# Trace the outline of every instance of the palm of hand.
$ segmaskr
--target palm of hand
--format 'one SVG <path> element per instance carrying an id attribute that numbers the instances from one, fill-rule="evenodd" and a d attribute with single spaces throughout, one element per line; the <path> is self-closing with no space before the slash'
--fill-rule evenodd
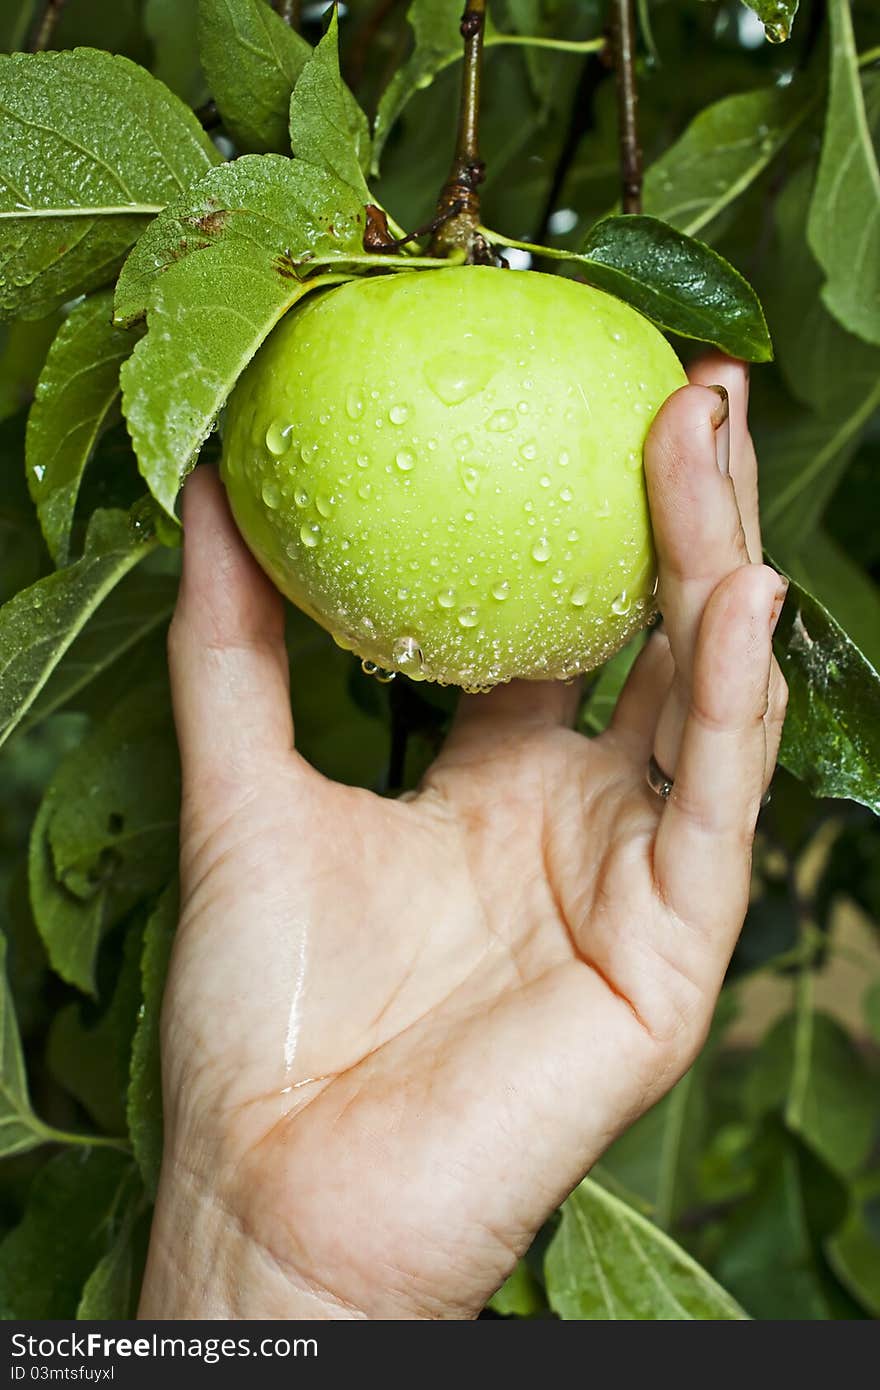
<path id="1" fill-rule="evenodd" d="M 175 699 L 185 775 L 182 859 L 183 910 L 163 1018 L 166 1173 L 185 1171 L 290 1286 L 370 1317 L 466 1317 L 478 1311 L 546 1217 L 616 1135 L 683 1073 L 701 1043 L 748 895 L 748 845 L 758 800 L 774 759 L 778 700 L 765 723 L 769 643 L 766 641 L 768 573 L 746 556 L 716 556 L 712 604 L 702 603 L 701 655 L 656 636 L 642 654 L 610 729 L 590 742 L 568 729 L 576 693 L 560 688 L 508 687 L 490 697 L 469 697 L 449 742 L 416 795 L 395 802 L 327 782 L 290 750 L 288 704 L 279 672 L 280 621 L 275 599 L 227 527 L 220 579 L 233 575 L 239 590 L 236 623 L 252 632 L 258 608 L 263 629 L 249 644 L 232 641 L 230 676 L 219 700 L 233 703 L 242 719 L 233 758 L 205 765 L 204 653 L 193 655 L 192 628 L 179 621 Z M 682 744 L 676 803 L 665 806 L 644 786 L 644 766 L 653 746 Z M 723 788 L 749 774 L 723 816 L 700 786 L 709 766 L 717 762 Z M 186 663 L 202 660 L 202 690 L 188 696 Z M 758 695 L 741 669 L 748 649 Z M 699 696 L 699 717 L 688 722 L 683 711 Z M 669 694 L 674 666 L 689 673 Z M 207 662 L 223 647 L 207 636 Z M 718 849 L 718 862 L 706 862 L 706 849 Z"/>

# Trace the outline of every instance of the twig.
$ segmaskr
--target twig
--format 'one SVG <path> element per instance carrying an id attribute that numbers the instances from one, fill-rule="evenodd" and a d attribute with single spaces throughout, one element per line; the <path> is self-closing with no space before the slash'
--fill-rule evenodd
<path id="1" fill-rule="evenodd" d="M 622 206 L 624 213 L 639 213 L 641 209 L 642 171 L 642 154 L 638 139 L 637 110 L 638 101 L 635 73 L 635 22 L 632 0 L 612 0 L 612 37 L 617 89 L 618 121 Z"/>
<path id="2" fill-rule="evenodd" d="M 479 185 L 485 177 L 485 167 L 479 153 L 479 115 L 486 0 L 466 0 L 460 28 L 464 42 L 464 60 L 456 144 L 450 173 L 438 199 L 436 213 L 442 220 L 430 249 L 431 254 L 444 257 L 454 250 L 463 250 L 469 263 L 492 263 L 492 252 L 478 231 L 480 216 Z M 445 216 L 457 204 L 461 205 L 454 215 Z"/>
<path id="3" fill-rule="evenodd" d="M 66 0 L 46 0 L 43 11 L 34 31 L 29 50 L 34 53 L 44 51 L 48 48 L 51 42 L 56 28 L 66 4 Z"/>
<path id="4" fill-rule="evenodd" d="M 369 49 L 384 23 L 402 0 L 378 0 L 371 12 L 361 25 L 353 41 L 346 74 L 349 86 L 355 89 L 359 87 L 364 75 Z"/>
<path id="5" fill-rule="evenodd" d="M 301 0 L 273 0 L 273 7 L 282 19 L 295 31 L 299 31 L 301 20 Z"/>

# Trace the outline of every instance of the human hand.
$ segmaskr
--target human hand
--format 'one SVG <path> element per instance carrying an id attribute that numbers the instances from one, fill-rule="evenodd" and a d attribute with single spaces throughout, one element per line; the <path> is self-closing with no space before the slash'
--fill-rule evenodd
<path id="1" fill-rule="evenodd" d="M 326 781 L 294 751 L 281 600 L 241 544 L 216 477 L 200 469 L 186 486 L 184 575 L 169 650 L 183 773 L 180 918 L 163 1013 L 164 1156 L 141 1317 L 468 1318 L 476 1315 L 545 1220 L 613 1139 L 681 1076 L 700 1049 L 746 908 L 755 818 L 776 759 L 786 691 L 770 647 L 785 583 L 760 561 L 755 459 L 746 424 L 747 375 L 742 365 L 712 354 L 658 413 L 645 448 L 646 473 L 659 562 L 663 632 L 655 631 L 635 665 L 607 732 L 592 740 L 571 731 L 579 691 L 559 684 L 515 683 L 484 696 L 463 696 L 451 736 L 417 792 L 395 801 Z M 649 790 L 644 773 L 651 753 L 676 782 L 668 802 Z"/>

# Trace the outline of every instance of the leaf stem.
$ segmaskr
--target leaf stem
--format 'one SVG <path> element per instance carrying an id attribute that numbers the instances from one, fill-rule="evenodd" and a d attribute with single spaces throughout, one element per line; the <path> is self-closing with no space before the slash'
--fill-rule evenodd
<path id="1" fill-rule="evenodd" d="M 549 247 L 512 238 L 488 228 L 481 224 L 477 230 L 491 243 L 525 251 L 537 256 L 552 259 L 567 260 L 578 259 L 578 253 L 558 248 Z"/>
<path id="2" fill-rule="evenodd" d="M 63 1144 L 71 1146 L 108 1148 L 127 1153 L 131 1153 L 131 1144 L 124 1138 L 107 1136 L 83 1134 L 59 1130 L 38 1120 L 35 1128 L 43 1137 L 45 1142 Z"/>
<path id="3" fill-rule="evenodd" d="M 635 72 L 636 31 L 632 0 L 612 0 L 612 39 L 617 88 L 619 156 L 621 183 L 621 199 L 623 212 L 629 214 L 641 212 L 642 172 L 642 154 L 639 142 L 637 118 L 638 99 Z"/>
<path id="4" fill-rule="evenodd" d="M 472 263 L 491 261 L 491 253 L 477 230 L 480 214 L 479 185 L 485 177 L 485 166 L 479 154 L 479 123 L 483 44 L 486 14 L 486 0 L 466 0 L 460 28 L 464 43 L 464 69 L 462 79 L 456 143 L 451 169 L 439 197 L 436 212 L 440 224 L 429 251 L 438 256 L 447 256 L 455 250 L 464 250 L 466 260 Z"/>
<path id="5" fill-rule="evenodd" d="M 567 53 L 586 54 L 601 52 L 606 47 L 606 39 L 602 37 L 582 41 L 557 39 L 550 37 L 544 37 L 503 33 L 496 32 L 484 39 L 484 47 L 492 47 L 512 45 L 539 48 Z"/>
<path id="6" fill-rule="evenodd" d="M 424 256 L 396 256 L 385 254 L 365 254 L 329 253 L 324 256 L 311 258 L 301 263 L 308 268 L 330 265 L 354 265 L 375 266 L 387 270 L 418 268 L 441 268 L 452 263 L 462 263 L 465 258 L 462 248 L 457 248 L 447 256 L 440 257 Z"/>
<path id="7" fill-rule="evenodd" d="M 880 60 L 880 44 L 857 56 L 857 63 L 860 68 L 871 64 Z"/>

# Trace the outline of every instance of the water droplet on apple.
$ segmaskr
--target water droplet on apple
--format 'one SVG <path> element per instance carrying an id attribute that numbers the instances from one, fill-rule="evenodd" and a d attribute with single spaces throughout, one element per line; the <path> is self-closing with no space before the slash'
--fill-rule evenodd
<path id="1" fill-rule="evenodd" d="M 475 513 L 469 509 L 464 515 L 464 519 L 466 522 L 471 523 L 475 520 Z"/>
<path id="2" fill-rule="evenodd" d="M 425 379 L 433 392 L 444 404 L 452 406 L 463 402 L 479 392 L 486 384 L 492 374 L 491 364 L 483 357 L 463 358 L 459 353 L 446 353 L 435 357 L 424 366 Z"/>
<path id="3" fill-rule="evenodd" d="M 497 432 L 508 432 L 516 427 L 516 417 L 513 411 L 507 410 L 500 410 L 493 413 L 487 422 L 487 427 L 490 431 Z"/>
<path id="4" fill-rule="evenodd" d="M 371 496 L 372 488 L 371 484 L 367 480 L 358 487 L 358 496 L 363 500 L 367 500 Z"/>
<path id="5" fill-rule="evenodd" d="M 381 683 L 389 683 L 396 677 L 396 672 L 384 670 L 368 659 L 364 659 L 361 663 L 361 668 L 364 674 L 375 679 Z"/>
<path id="6" fill-rule="evenodd" d="M 333 509 L 336 503 L 336 496 L 325 490 L 320 490 L 317 495 L 315 501 L 316 508 L 320 515 L 326 519 L 332 515 Z"/>
<path id="7" fill-rule="evenodd" d="M 406 472 L 412 470 L 416 461 L 414 453 L 408 449 L 403 449 L 397 452 L 395 460 L 397 467 L 402 471 Z"/>
<path id="8" fill-rule="evenodd" d="M 473 446 L 473 442 L 470 435 L 466 434 L 462 434 L 455 438 L 453 442 L 453 446 L 458 453 L 464 454 L 471 450 Z"/>
<path id="9" fill-rule="evenodd" d="M 550 558 L 551 548 L 548 540 L 545 536 L 541 536 L 533 545 L 531 551 L 532 558 L 539 563 L 544 563 Z"/>
<path id="10" fill-rule="evenodd" d="M 478 609 L 473 606 L 468 606 L 460 610 L 458 614 L 458 621 L 461 626 L 465 628 L 470 628 L 475 627 L 479 619 Z"/>
<path id="11" fill-rule="evenodd" d="M 527 461 L 531 461 L 535 459 L 538 451 L 536 443 L 532 440 L 522 445 L 519 451 L 521 457 Z"/>
<path id="12" fill-rule="evenodd" d="M 291 444 L 290 436 L 294 425 L 277 420 L 270 423 L 265 436 L 266 447 L 275 457 L 280 457 L 287 451 Z"/>
<path id="13" fill-rule="evenodd" d="M 471 465 L 467 465 L 462 467 L 460 471 L 463 484 L 465 488 L 471 495 L 475 496 L 479 490 L 480 482 L 480 471 Z"/>
<path id="14" fill-rule="evenodd" d="M 275 482 L 270 479 L 264 482 L 261 489 L 261 494 L 263 502 L 270 510 L 274 510 L 279 507 L 281 498 L 278 486 Z"/>
<path id="15" fill-rule="evenodd" d="M 392 648 L 392 657 L 399 669 L 411 679 L 416 681 L 425 679 L 423 654 L 416 639 L 411 636 L 402 636 L 395 639 Z"/>
<path id="16" fill-rule="evenodd" d="M 560 491 L 559 496 L 562 501 L 569 504 L 573 498 L 573 493 L 570 487 L 563 487 Z"/>
<path id="17" fill-rule="evenodd" d="M 456 597 L 454 589 L 449 588 L 440 591 L 437 596 L 437 602 L 439 606 L 445 609 L 449 609 L 454 606 Z"/>
<path id="18" fill-rule="evenodd" d="M 319 543 L 322 535 L 320 525 L 315 522 L 304 522 L 300 529 L 300 537 L 302 544 L 308 548 L 315 548 Z"/>
<path id="19" fill-rule="evenodd" d="M 493 598 L 500 602 L 506 600 L 510 593 L 510 584 L 508 580 L 503 579 L 496 582 L 493 586 L 491 591 Z"/>
<path id="20" fill-rule="evenodd" d="M 540 477 L 539 482 L 540 486 L 546 488 L 550 487 L 551 480 L 548 475 L 545 474 Z"/>
<path id="21" fill-rule="evenodd" d="M 564 582 L 565 576 L 564 571 L 558 570 L 553 573 L 551 582 L 555 586 L 559 586 Z"/>
<path id="22" fill-rule="evenodd" d="M 570 602 L 573 606 L 579 608 L 583 607 L 588 603 L 592 590 L 592 585 L 586 581 L 575 585 L 572 589 L 569 596 Z"/>
<path id="23" fill-rule="evenodd" d="M 408 419 L 409 413 L 409 409 L 407 405 L 402 403 L 396 403 L 390 407 L 388 414 L 391 423 L 395 425 L 402 425 Z"/>
<path id="24" fill-rule="evenodd" d="M 305 488 L 298 486 L 294 492 L 294 499 L 295 503 L 298 507 L 303 508 L 307 506 L 310 500 L 309 495 Z"/>
<path id="25" fill-rule="evenodd" d="M 594 514 L 599 519 L 607 519 L 611 514 L 612 510 L 609 498 L 604 497 L 596 509 Z"/>
<path id="26" fill-rule="evenodd" d="M 364 410 L 364 402 L 360 391 L 354 387 L 349 387 L 346 394 L 345 408 L 346 412 L 350 419 L 357 420 L 362 417 Z"/>
<path id="27" fill-rule="evenodd" d="M 564 450 L 558 454 L 557 462 L 560 467 L 565 467 L 569 465 L 570 461 L 570 454 Z"/>
<path id="28" fill-rule="evenodd" d="M 617 615 L 624 615 L 629 612 L 631 605 L 631 599 L 625 590 L 616 596 L 611 605 L 612 611 Z"/>

